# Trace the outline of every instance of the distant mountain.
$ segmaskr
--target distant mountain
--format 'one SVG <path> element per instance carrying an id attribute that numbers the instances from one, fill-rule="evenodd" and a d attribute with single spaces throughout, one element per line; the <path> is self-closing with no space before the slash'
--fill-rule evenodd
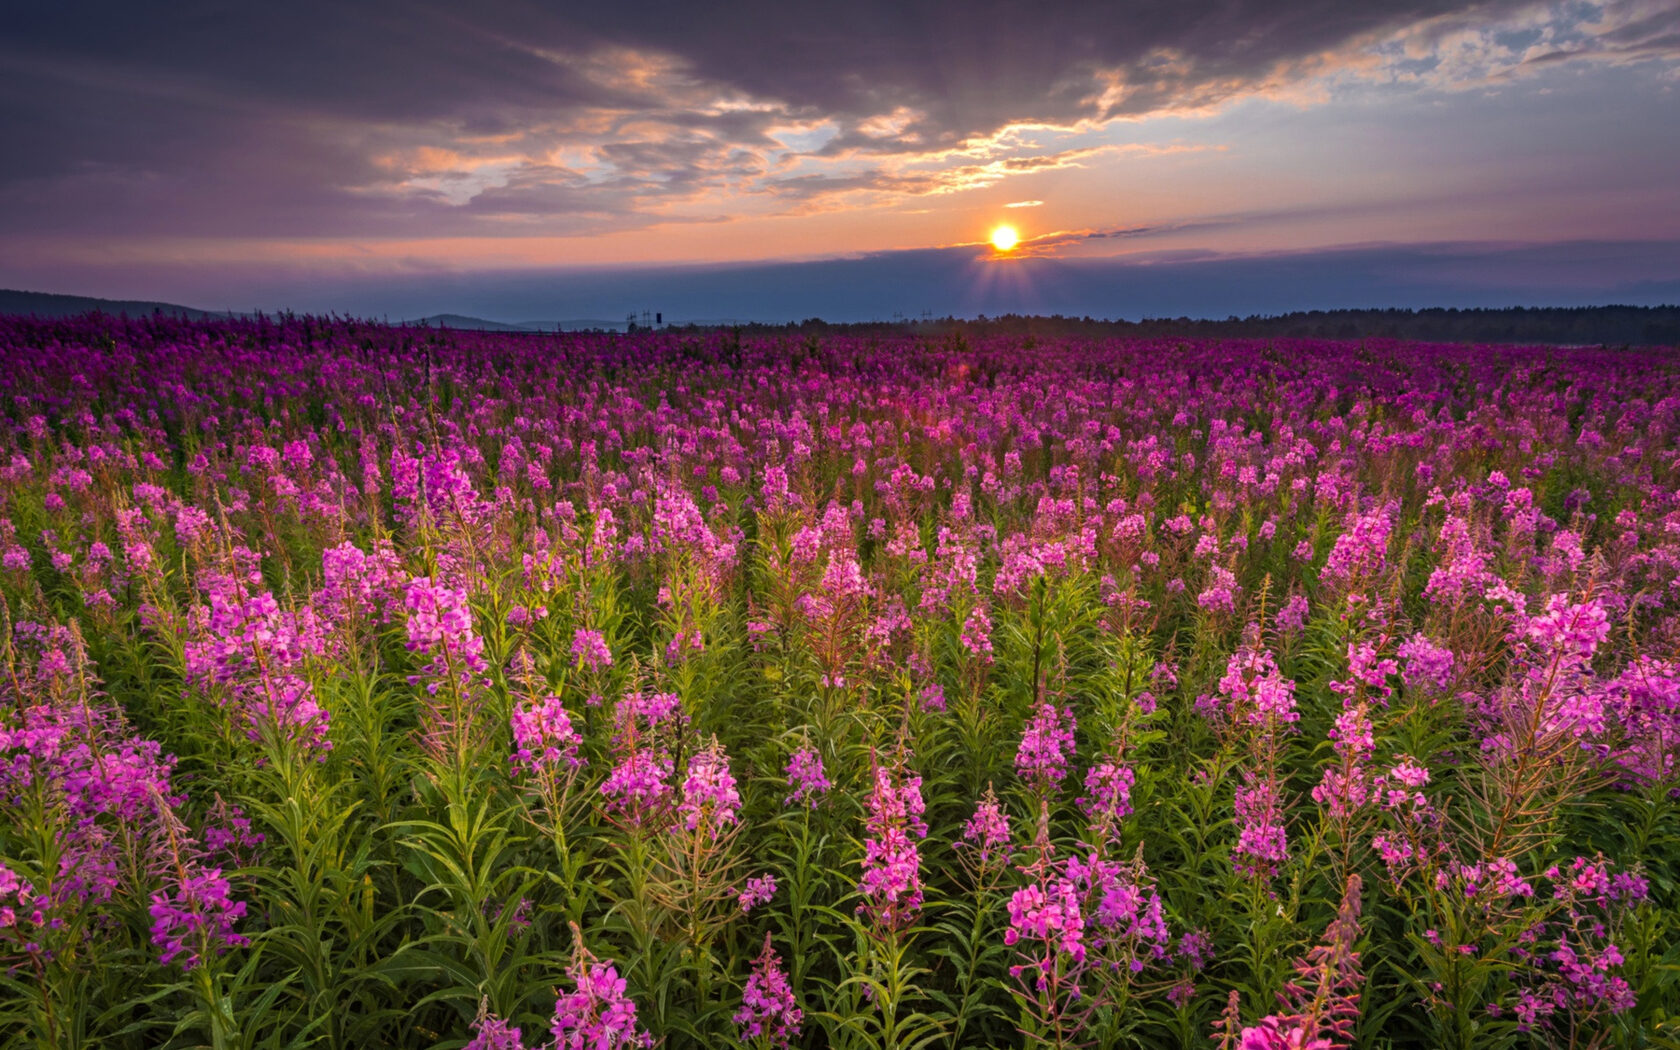
<path id="1" fill-rule="evenodd" d="M 157 314 L 194 320 L 210 320 L 252 316 L 246 313 L 206 310 L 167 302 L 143 300 L 121 300 L 0 288 L 0 315 L 35 316 L 41 318 L 63 318 L 98 312 L 139 318 Z M 395 322 L 401 324 L 484 332 L 546 332 L 592 330 L 623 331 L 626 321 L 591 318 L 505 322 L 452 313 L 440 313 L 421 318 Z"/>
<path id="2" fill-rule="evenodd" d="M 576 319 L 527 321 L 518 322 L 522 327 L 535 331 L 553 332 L 560 331 L 590 331 L 594 330 L 621 331 L 626 328 L 626 321 L 594 318 L 574 318 Z"/>
<path id="3" fill-rule="evenodd" d="M 96 311 L 112 315 L 142 317 L 160 313 L 165 315 L 197 320 L 227 318 L 228 313 L 209 311 L 166 302 L 118 300 L 7 289 L 0 289 L 0 314 L 29 315 L 45 318 L 70 317 Z"/>
<path id="4" fill-rule="evenodd" d="M 512 324 L 455 314 L 438 314 L 418 319 L 399 322 L 408 325 L 467 330 L 498 332 L 532 332 L 540 330 L 527 324 Z"/>
<path id="5" fill-rule="evenodd" d="M 953 317 L 917 321 L 826 323 L 815 317 L 797 324 L 771 324 L 735 319 L 671 319 L 663 328 L 732 328 L 760 331 L 916 332 L 927 336 L 957 331 L 975 336 L 1068 337 L 1323 339 L 1395 338 L 1419 341 L 1596 345 L 1680 345 L 1680 306 L 1610 306 L 1566 307 L 1337 309 L 1225 318 L 1158 317 L 1132 321 L 1058 315 L 1005 315 L 967 320 Z M 0 290 L 0 314 L 61 318 L 95 312 L 139 318 L 160 314 L 194 320 L 217 320 L 254 315 L 204 310 L 166 302 L 117 300 L 16 290 Z M 517 333 L 626 330 L 626 321 L 595 318 L 501 322 L 451 312 L 397 323 L 469 331 Z"/>
<path id="6" fill-rule="evenodd" d="M 496 332 L 565 332 L 585 330 L 623 331 L 627 322 L 591 318 L 560 320 L 533 320 L 508 323 L 455 314 L 438 314 L 402 323 L 452 329 Z"/>

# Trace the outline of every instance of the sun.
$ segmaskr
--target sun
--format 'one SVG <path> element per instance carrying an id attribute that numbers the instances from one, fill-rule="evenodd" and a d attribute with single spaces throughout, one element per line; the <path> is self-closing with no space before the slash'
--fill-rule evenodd
<path id="1" fill-rule="evenodd" d="M 990 242 L 995 249 L 1000 252 L 1007 252 L 1015 248 L 1019 241 L 1019 234 L 1014 226 L 1004 224 L 996 227 L 991 233 Z"/>

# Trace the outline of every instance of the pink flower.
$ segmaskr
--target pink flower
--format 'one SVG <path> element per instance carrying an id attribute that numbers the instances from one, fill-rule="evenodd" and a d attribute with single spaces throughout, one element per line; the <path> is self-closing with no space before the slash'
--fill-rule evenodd
<path id="1" fill-rule="evenodd" d="M 743 914 L 750 913 L 753 907 L 767 902 L 772 899 L 777 889 L 777 879 L 769 874 L 750 878 L 738 895 L 738 902 Z"/>
<path id="2" fill-rule="evenodd" d="M 724 751 L 714 742 L 710 748 L 696 753 L 690 758 L 677 813 L 680 825 L 691 832 L 701 832 L 705 837 L 715 839 L 738 821 L 737 813 L 741 800 Z"/>
<path id="3" fill-rule="evenodd" d="M 1024 732 L 1015 760 L 1015 768 L 1020 777 L 1031 784 L 1038 793 L 1047 794 L 1055 790 L 1068 773 L 1068 761 L 1074 752 L 1076 723 L 1071 709 L 1058 709 L 1052 702 L 1046 701 L 1038 705 Z"/>
<path id="4" fill-rule="evenodd" d="M 152 920 L 151 941 L 161 949 L 160 962 L 166 965 L 179 958 L 183 968 L 190 971 L 202 964 L 206 955 L 220 955 L 230 947 L 248 945 L 249 939 L 233 932 L 233 926 L 246 912 L 246 902 L 231 900 L 229 883 L 218 868 L 203 869 L 189 862 L 169 889 L 154 892 L 149 910 Z"/>
<path id="5" fill-rule="evenodd" d="M 580 740 L 559 697 L 550 693 L 540 699 L 519 704 L 513 711 L 510 719 L 515 749 L 510 761 L 530 775 L 540 777 L 562 770 L 569 771 L 578 769 L 583 763 L 577 754 Z"/>
<path id="6" fill-rule="evenodd" d="M 646 750 L 637 750 L 627 756 L 616 765 L 602 784 L 601 791 L 607 800 L 607 812 L 624 812 L 633 825 L 642 826 L 653 823 L 671 802 L 672 788 L 668 781 L 674 770 L 669 759 Z"/>
<path id="7" fill-rule="evenodd" d="M 805 746 L 794 752 L 786 766 L 787 785 L 794 790 L 785 800 L 785 804 L 803 803 L 808 806 L 813 805 L 832 787 L 825 774 L 821 754 L 813 747 Z"/>
<path id="8" fill-rule="evenodd" d="M 599 672 L 611 666 L 613 662 L 612 652 L 601 632 L 579 627 L 575 633 L 571 651 L 578 659 L 581 666 L 590 670 Z"/>
<path id="9" fill-rule="evenodd" d="M 576 990 L 557 997 L 551 1030 L 556 1050 L 615 1050 L 622 1047 L 651 1047 L 654 1039 L 637 1022 L 637 1006 L 626 995 L 627 984 L 611 962 L 599 962 L 586 956 L 567 970 Z"/>
<path id="10" fill-rule="evenodd" d="M 895 930 L 909 922 L 921 907 L 920 856 L 915 839 L 927 836 L 920 776 L 908 776 L 901 765 L 888 767 L 877 764 L 873 767 L 873 782 L 866 821 L 865 853 L 859 891 L 865 900 L 857 909 L 886 930 Z"/>
<path id="11" fill-rule="evenodd" d="M 979 864 L 984 868 L 995 859 L 1007 859 L 1010 851 L 1011 835 L 1010 824 L 995 795 L 989 791 L 977 805 L 974 813 L 965 823 L 961 840 L 975 849 Z"/>
<path id="12" fill-rule="evenodd" d="M 1084 783 L 1087 794 L 1078 800 L 1079 807 L 1091 818 L 1093 826 L 1106 838 L 1117 839 L 1120 833 L 1120 822 L 1132 812 L 1130 794 L 1136 775 L 1130 767 L 1110 762 L 1102 762 L 1088 770 Z"/>
<path id="13" fill-rule="evenodd" d="M 1294 696 L 1295 683 L 1283 678 L 1272 655 L 1265 650 L 1245 646 L 1230 657 L 1225 674 L 1219 682 L 1219 692 L 1229 702 L 1229 714 L 1232 720 L 1263 727 L 1293 723 L 1299 719 Z"/>
<path id="14" fill-rule="evenodd" d="M 786 1049 L 801 1032 L 803 1013 L 797 1004 L 786 974 L 781 967 L 779 958 L 771 948 L 770 937 L 766 935 L 765 945 L 743 990 L 742 1005 L 731 1018 L 738 1027 L 743 1041 L 767 1037 L 769 1046 Z"/>
<path id="15" fill-rule="evenodd" d="M 484 1017 L 473 1023 L 474 1036 L 461 1050 L 525 1050 L 520 1029 L 494 1017 Z"/>

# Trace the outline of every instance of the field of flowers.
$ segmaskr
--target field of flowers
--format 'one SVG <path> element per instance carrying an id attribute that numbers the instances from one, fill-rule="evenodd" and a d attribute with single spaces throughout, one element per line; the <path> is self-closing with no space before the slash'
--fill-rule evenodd
<path id="1" fill-rule="evenodd" d="M 487 335 L 292 318 L 208 324 L 0 319 L 0 1045 L 53 1047 L 1137 1047 L 1680 1046 L 1680 361 L 1670 352 L 1303 342 L 965 342 L 961 336 Z"/>

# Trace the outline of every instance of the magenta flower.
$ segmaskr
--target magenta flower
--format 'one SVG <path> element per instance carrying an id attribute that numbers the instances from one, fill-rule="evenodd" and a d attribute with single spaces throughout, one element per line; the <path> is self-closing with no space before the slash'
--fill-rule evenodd
<path id="1" fill-rule="evenodd" d="M 1442 690 L 1450 684 L 1454 668 L 1454 654 L 1450 649 L 1436 645 L 1420 632 L 1399 646 L 1396 654 L 1404 663 L 1403 679 L 1408 688 Z"/>
<path id="2" fill-rule="evenodd" d="M 461 1050 L 526 1050 L 519 1028 L 495 1017 L 487 1016 L 476 1021 L 473 1026 L 474 1036 Z"/>
<path id="3" fill-rule="evenodd" d="M 1326 579 L 1348 584 L 1372 576 L 1384 566 L 1389 538 L 1393 528 L 1397 504 L 1389 504 L 1367 513 L 1351 515 L 1344 532 L 1336 539 L 1323 570 Z"/>
<path id="4" fill-rule="evenodd" d="M 743 991 L 742 1005 L 732 1018 L 738 1028 L 742 1041 L 762 1039 L 767 1046 L 784 1050 L 800 1035 L 803 1013 L 796 1003 L 793 991 L 767 934 L 765 944 Z"/>
<path id="5" fill-rule="evenodd" d="M 556 1050 L 614 1050 L 632 1047 L 652 1047 L 652 1036 L 637 1023 L 637 1007 L 626 994 L 627 984 L 611 962 L 598 962 L 586 953 L 567 970 L 576 990 L 557 997 L 551 1030 Z"/>
<path id="6" fill-rule="evenodd" d="M 606 800 L 607 813 L 624 813 L 631 824 L 638 827 L 654 824 L 671 804 L 672 790 L 669 780 L 674 767 L 668 758 L 646 750 L 638 750 L 629 754 L 614 767 L 602 785 L 601 791 Z"/>
<path id="7" fill-rule="evenodd" d="M 821 755 L 814 747 L 807 745 L 794 752 L 786 766 L 787 785 L 794 790 L 785 799 L 786 804 L 802 803 L 808 806 L 813 805 L 825 795 L 832 785 L 826 776 Z"/>
<path id="8" fill-rule="evenodd" d="M 612 652 L 601 632 L 583 628 L 577 628 L 571 648 L 573 655 L 577 657 L 581 666 L 590 670 L 599 672 L 611 666 L 613 662 Z"/>
<path id="9" fill-rule="evenodd" d="M 1040 991 L 1046 990 L 1058 955 L 1065 956 L 1076 966 L 1083 963 L 1086 956 L 1083 902 L 1076 884 L 1068 878 L 1054 878 L 1017 889 L 1008 903 L 1009 925 L 1004 934 L 1004 945 L 1015 947 L 1023 940 L 1042 943 L 1043 956 L 1035 956 L 1037 967 L 1035 982 Z M 1012 975 L 1019 976 L 1024 967 L 1011 966 Z"/>
<path id="10" fill-rule="evenodd" d="M 743 914 L 750 913 L 751 909 L 772 899 L 777 889 L 777 879 L 772 875 L 766 875 L 750 878 L 738 895 L 738 902 Z"/>
<path id="11" fill-rule="evenodd" d="M 701 832 L 706 838 L 715 839 L 738 820 L 737 813 L 741 800 L 725 754 L 715 740 L 711 747 L 695 754 L 690 758 L 677 813 L 680 824 L 690 832 Z"/>
<path id="12" fill-rule="evenodd" d="M 558 696 L 550 694 L 539 699 L 517 704 L 510 717 L 515 750 L 509 761 L 530 776 L 543 777 L 577 770 L 584 762 L 577 756 L 580 738 Z"/>
<path id="13" fill-rule="evenodd" d="M 995 860 L 1006 861 L 1010 854 L 1012 841 L 1010 823 L 995 795 L 989 790 L 977 804 L 974 814 L 965 822 L 962 841 L 974 849 L 977 862 L 983 869 Z"/>
<path id="14" fill-rule="evenodd" d="M 1086 794 L 1078 800 L 1079 807 L 1089 817 L 1096 832 L 1104 838 L 1119 839 L 1121 821 L 1132 812 L 1130 796 L 1135 777 L 1133 770 L 1125 765 L 1105 761 L 1091 768 L 1087 773 L 1084 783 Z"/>
<path id="15" fill-rule="evenodd" d="M 907 776 L 901 765 L 890 767 L 875 764 L 866 825 L 865 853 L 859 891 L 864 898 L 857 911 L 888 932 L 896 930 L 912 920 L 921 907 L 920 855 L 915 841 L 927 835 L 919 776 Z"/>
<path id="16" fill-rule="evenodd" d="M 1236 789 L 1235 802 L 1238 841 L 1233 854 L 1233 864 L 1239 872 L 1260 876 L 1271 876 L 1289 856 L 1287 835 L 1277 786 L 1266 778 L 1248 777 L 1246 786 Z"/>
<path id="17" fill-rule="evenodd" d="M 1283 678 L 1272 655 L 1265 650 L 1245 646 L 1229 658 L 1226 671 L 1219 683 L 1219 692 L 1229 703 L 1229 716 L 1233 722 L 1268 728 L 1295 722 L 1299 719 L 1294 696 L 1295 683 Z"/>
<path id="18" fill-rule="evenodd" d="M 1015 760 L 1015 767 L 1019 776 L 1030 784 L 1037 793 L 1044 795 L 1055 791 L 1068 773 L 1068 762 L 1074 753 L 1076 723 L 1071 709 L 1059 709 L 1049 700 L 1038 705 L 1024 732 Z"/>
<path id="19" fill-rule="evenodd" d="M 989 616 L 984 608 L 978 605 L 973 608 L 964 624 L 960 637 L 961 644 L 975 657 L 983 663 L 990 664 L 993 660 L 993 646 L 990 637 L 992 626 Z"/>
<path id="20" fill-rule="evenodd" d="M 167 965 L 178 958 L 184 970 L 197 969 L 207 955 L 221 955 L 230 947 L 248 945 L 249 939 L 232 931 L 233 926 L 246 912 L 246 902 L 232 900 L 229 883 L 218 868 L 202 869 L 189 863 L 182 869 L 170 888 L 153 894 L 149 911 L 152 918 L 151 941 L 161 949 L 160 962 Z"/>
<path id="21" fill-rule="evenodd" d="M 476 632 L 466 590 L 439 584 L 429 577 L 416 577 L 405 588 L 404 605 L 409 614 L 406 627 L 409 651 L 433 658 L 415 682 L 430 677 L 426 689 L 435 695 L 442 680 L 452 673 L 463 688 L 489 668 L 483 656 L 484 641 Z"/>
<path id="22" fill-rule="evenodd" d="M 1325 769 L 1319 784 L 1312 789 L 1312 798 L 1326 809 L 1333 818 L 1345 821 L 1371 799 L 1370 773 L 1364 764 L 1369 758 L 1375 747 L 1372 727 L 1365 705 L 1361 703 L 1342 712 L 1337 718 L 1330 732 L 1330 739 L 1341 764 Z"/>

